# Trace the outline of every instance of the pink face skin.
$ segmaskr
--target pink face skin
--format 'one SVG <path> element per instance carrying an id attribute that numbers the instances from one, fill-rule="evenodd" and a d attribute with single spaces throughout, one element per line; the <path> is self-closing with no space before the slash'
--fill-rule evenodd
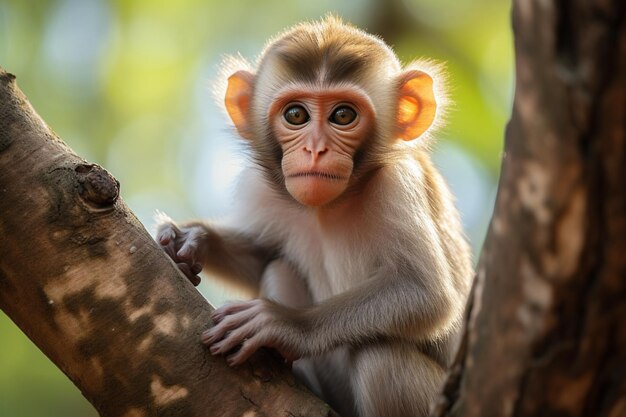
<path id="1" fill-rule="evenodd" d="M 375 113 L 371 101 L 363 91 L 356 87 L 318 88 L 304 87 L 292 88 L 281 91 L 270 107 L 269 115 L 275 135 L 283 151 L 282 167 L 288 192 L 303 205 L 316 207 L 328 204 L 341 195 L 347 187 L 353 170 L 353 156 L 372 127 Z"/>

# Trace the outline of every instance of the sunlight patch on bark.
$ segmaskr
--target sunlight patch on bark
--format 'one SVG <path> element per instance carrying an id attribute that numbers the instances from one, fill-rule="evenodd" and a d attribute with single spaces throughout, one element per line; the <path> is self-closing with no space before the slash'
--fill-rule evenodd
<path id="1" fill-rule="evenodd" d="M 190 316 L 188 315 L 186 315 L 182 317 L 180 321 L 180 324 L 185 330 L 189 328 L 192 324 L 192 320 Z"/>
<path id="2" fill-rule="evenodd" d="M 544 331 L 548 322 L 545 317 L 549 310 L 553 302 L 553 288 L 546 282 L 545 278 L 540 276 L 527 257 L 522 257 L 521 261 L 520 272 L 522 280 L 522 288 L 524 295 L 524 302 L 517 311 L 519 320 L 527 331 L 523 333 L 529 340 L 533 340 L 539 334 Z"/>
<path id="3" fill-rule="evenodd" d="M 154 340 L 154 335 L 150 334 L 141 341 L 137 346 L 137 350 L 139 353 L 143 353 L 150 349 L 152 345 Z"/>
<path id="4" fill-rule="evenodd" d="M 502 219 L 500 216 L 495 216 L 495 214 L 492 220 L 492 225 L 494 233 L 498 236 L 502 236 L 506 234 L 508 229 L 506 224 Z"/>
<path id="5" fill-rule="evenodd" d="M 96 296 L 101 299 L 108 298 L 120 299 L 126 295 L 127 291 L 127 287 L 125 283 L 121 280 L 117 279 L 104 279 L 97 283 L 96 290 Z M 105 276 L 103 273 L 101 276 Z"/>
<path id="6" fill-rule="evenodd" d="M 547 205 L 549 190 L 550 175 L 539 163 L 528 161 L 525 166 L 525 174 L 518 180 L 517 187 L 521 203 L 527 209 L 532 213 L 539 224 L 545 225 L 552 219 L 552 215 Z"/>
<path id="7" fill-rule="evenodd" d="M 88 310 L 82 309 L 75 313 L 72 313 L 64 307 L 60 307 L 55 310 L 54 320 L 57 326 L 62 330 L 65 335 L 72 336 L 83 335 L 89 332 L 91 325 L 91 323 Z M 75 342 L 76 340 L 67 339 L 67 342 Z"/>
<path id="8" fill-rule="evenodd" d="M 164 406 L 170 403 L 187 397 L 189 393 L 187 388 L 181 387 L 183 386 L 174 385 L 167 387 L 163 385 L 163 383 L 158 375 L 153 375 L 150 387 L 151 389 L 151 393 L 154 398 L 155 404 L 159 406 Z"/>
<path id="9" fill-rule="evenodd" d="M 61 302 L 65 296 L 76 294 L 84 290 L 95 283 L 87 277 L 89 277 L 82 268 L 76 268 L 72 269 L 66 266 L 65 269 L 65 274 L 59 278 L 51 280 L 44 286 L 44 291 L 49 300 L 55 303 Z"/>
<path id="10" fill-rule="evenodd" d="M 97 382 L 101 386 L 104 379 L 104 369 L 98 357 L 91 357 L 89 360 L 91 367 L 90 381 L 92 383 Z"/>
<path id="11" fill-rule="evenodd" d="M 153 322 L 155 327 L 155 330 L 160 333 L 169 336 L 174 336 L 177 322 L 177 319 L 174 313 L 168 312 L 155 317 Z"/>
<path id="12" fill-rule="evenodd" d="M 115 275 L 115 271 L 110 272 L 110 265 L 103 262 L 94 268 L 92 262 L 90 272 L 81 267 L 66 267 L 65 272 L 63 276 L 52 280 L 44 287 L 44 291 L 49 300 L 50 304 L 57 303 L 68 296 L 77 294 L 90 287 L 94 286 L 95 295 L 100 299 L 107 298 L 111 298 L 118 299 L 124 297 L 127 293 L 127 285 L 120 279 L 116 279 Z M 122 270 L 130 265 L 119 259 L 120 266 L 116 269 Z M 94 279 L 94 277 L 106 277 L 102 279 Z"/>
<path id="13" fill-rule="evenodd" d="M 124 413 L 122 417 L 145 417 L 146 415 L 145 411 L 142 410 L 137 408 L 131 408 L 125 413 Z"/>
<path id="14" fill-rule="evenodd" d="M 555 252 L 546 252 L 544 259 L 544 266 L 548 274 L 552 277 L 565 279 L 573 274 L 578 270 L 581 254 L 585 243 L 587 206 L 586 201 L 586 190 L 581 186 L 574 191 L 566 211 L 557 226 L 556 237 L 557 244 Z"/>
<path id="15" fill-rule="evenodd" d="M 127 314 L 130 321 L 134 322 L 141 317 L 145 315 L 151 315 L 153 307 L 153 302 L 142 306 L 138 308 L 134 308 L 127 304 Z"/>

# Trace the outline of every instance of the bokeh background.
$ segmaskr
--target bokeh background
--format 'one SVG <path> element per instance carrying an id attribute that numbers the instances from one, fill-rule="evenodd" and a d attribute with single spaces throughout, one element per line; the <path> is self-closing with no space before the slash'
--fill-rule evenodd
<path id="1" fill-rule="evenodd" d="M 454 104 L 447 127 L 440 133 L 434 158 L 455 192 L 465 228 L 477 255 L 481 246 L 494 202 L 505 123 L 509 116 L 513 90 L 513 55 L 508 2 L 500 0 L 267 0 L 263 1 L 187 0 L 0 0 L 0 66 L 17 75 L 19 84 L 42 117 L 80 155 L 107 168 L 121 182 L 123 198 L 151 231 L 155 209 L 161 209 L 177 220 L 192 217 L 216 218 L 228 213 L 232 183 L 243 162 L 225 116 L 211 96 L 211 79 L 215 79 L 222 56 L 238 52 L 253 61 L 268 38 L 299 21 L 319 18 L 331 12 L 386 39 L 404 62 L 424 55 L 447 63 Z M 66 377 L 0 311 L 0 417 L 94 416 L 98 415 Z M 233 295 L 204 281 L 199 290 L 215 304 Z"/>

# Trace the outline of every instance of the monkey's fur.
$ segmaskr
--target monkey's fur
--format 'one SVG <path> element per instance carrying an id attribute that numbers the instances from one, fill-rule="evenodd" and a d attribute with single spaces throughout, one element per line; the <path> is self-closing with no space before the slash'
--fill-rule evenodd
<path id="1" fill-rule="evenodd" d="M 237 185 L 237 202 L 230 226 L 196 222 L 177 224 L 165 219 L 159 228 L 158 240 L 191 279 L 202 265 L 210 273 L 249 290 L 260 299 L 227 305 L 215 311 L 216 326 L 202 336 L 213 354 L 230 353 L 228 363 L 239 364 L 260 347 L 271 346 L 291 360 L 297 376 L 345 417 L 395 417 L 427 416 L 429 406 L 441 386 L 455 346 L 473 273 L 469 251 L 449 189 L 431 162 L 426 129 L 440 122 L 444 98 L 435 66 L 418 62 L 402 67 L 392 50 L 377 38 L 330 17 L 319 22 L 300 24 L 269 42 L 253 71 L 250 67 L 231 68 L 226 105 L 238 131 L 249 146 L 251 158 Z M 277 133 L 276 124 L 285 122 L 270 109 L 284 86 L 292 86 L 314 100 L 327 89 L 348 89 L 364 97 L 372 116 L 353 147 L 346 151 L 353 165 L 342 192 L 323 204 L 310 206 L 299 201 L 286 186 L 285 159 L 291 158 L 285 140 Z M 331 159 L 337 144 L 328 139 L 315 157 Z M 430 104 L 423 94 L 432 89 L 435 100 Z M 405 100 L 403 94 L 415 94 L 417 104 Z M 325 179 L 297 179 L 311 185 Z M 407 104 L 411 118 L 398 108 Z M 417 80 L 416 88 L 406 80 Z M 412 118 L 427 118 L 416 123 Z"/>

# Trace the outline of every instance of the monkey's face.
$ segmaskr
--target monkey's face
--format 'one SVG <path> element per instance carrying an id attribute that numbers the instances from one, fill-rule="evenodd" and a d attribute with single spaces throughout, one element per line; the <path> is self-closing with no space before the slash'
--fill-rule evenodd
<path id="1" fill-rule="evenodd" d="M 374 116 L 373 106 L 367 95 L 361 90 L 355 87 L 347 88 L 331 88 L 291 87 L 278 94 L 270 107 L 268 116 L 274 136 L 282 149 L 282 169 L 286 187 L 291 196 L 303 205 L 312 206 L 323 206 L 340 196 L 347 189 L 352 173 L 354 155 L 371 129 Z"/>
<path id="2" fill-rule="evenodd" d="M 275 184 L 282 188 L 283 182 L 287 192 L 298 202 L 307 206 L 322 206 L 334 201 L 353 185 L 359 185 L 359 178 L 367 179 L 366 173 L 394 160 L 388 151 L 395 140 L 413 140 L 426 131 L 434 121 L 437 107 L 431 77 L 422 71 L 410 68 L 402 70 L 392 51 L 374 37 L 347 28 L 339 28 L 337 33 L 329 33 L 319 38 L 302 29 L 297 29 L 284 35 L 267 48 L 256 73 L 241 69 L 229 76 L 224 102 L 227 111 L 240 136 L 249 141 L 255 161 Z"/>

